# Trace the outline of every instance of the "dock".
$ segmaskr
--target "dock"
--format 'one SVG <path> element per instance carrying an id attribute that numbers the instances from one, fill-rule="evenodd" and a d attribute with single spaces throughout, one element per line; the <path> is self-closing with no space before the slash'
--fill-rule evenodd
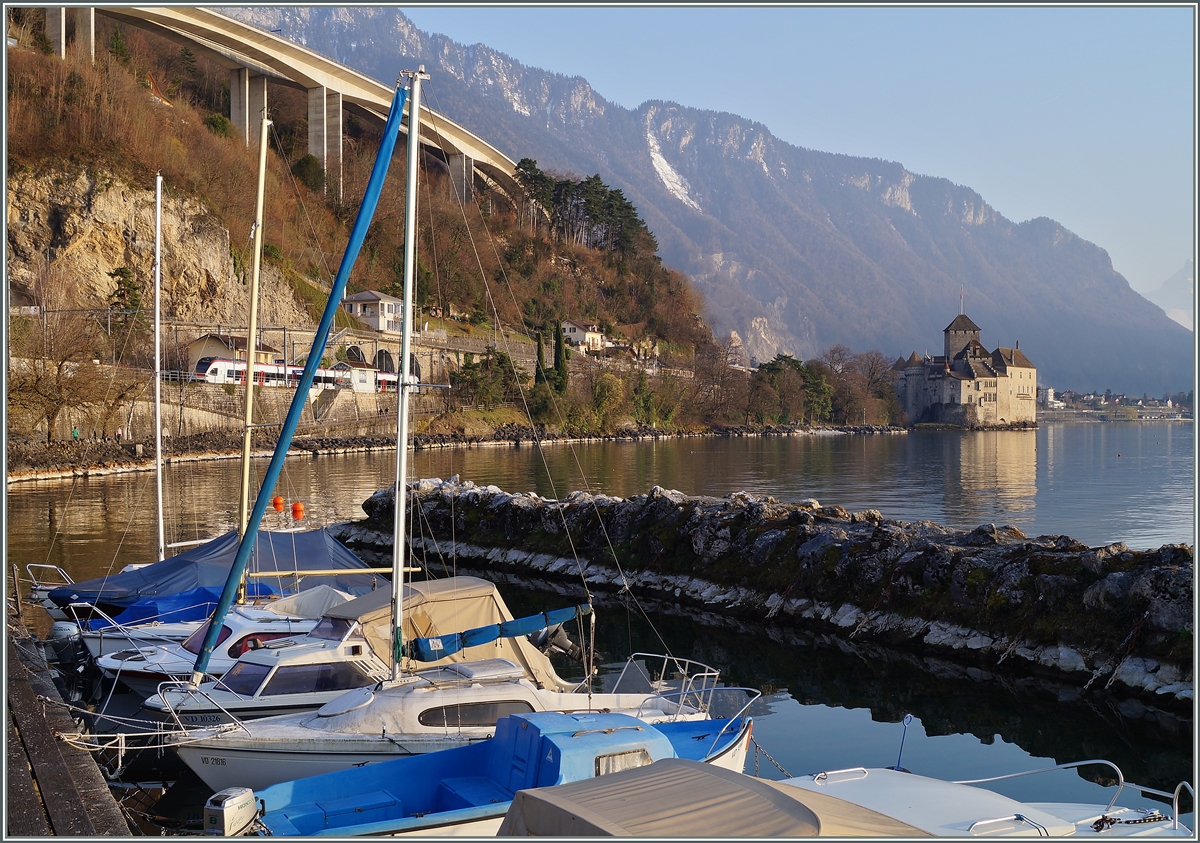
<path id="1" fill-rule="evenodd" d="M 65 709 L 44 700 L 58 701 L 62 699 L 39 647 L 8 602 L 7 678 L 6 837 L 71 836 L 131 836 L 130 828 L 94 758 L 84 750 L 68 745 L 57 736 L 79 731 Z"/>

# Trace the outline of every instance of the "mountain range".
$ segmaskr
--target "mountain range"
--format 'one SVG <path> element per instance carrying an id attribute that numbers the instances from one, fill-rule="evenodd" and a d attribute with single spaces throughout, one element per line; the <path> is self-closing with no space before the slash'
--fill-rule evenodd
<path id="1" fill-rule="evenodd" d="M 419 30 L 396 8 L 379 7 L 225 8 L 222 12 L 280 34 L 378 79 L 395 79 L 399 70 L 423 63 L 433 78 L 426 88 L 429 106 L 481 136 L 513 159 L 533 158 L 544 171 L 581 176 L 595 174 L 630 199 L 657 238 L 664 261 L 688 274 L 705 296 L 707 316 L 719 336 L 736 331 L 748 356 L 766 361 L 782 351 L 805 360 L 840 342 L 858 352 L 876 348 L 891 357 L 941 352 L 943 331 L 961 308 L 981 327 L 985 346 L 1019 346 L 1038 368 L 1038 382 L 1058 388 L 1157 394 L 1190 388 L 1193 368 L 1193 334 L 1131 288 L 1104 250 L 1045 217 L 1015 223 L 996 212 L 976 191 L 943 178 L 914 174 L 898 163 L 800 148 L 774 137 L 766 126 L 735 115 L 652 100 L 633 110 L 609 103 L 584 80 L 530 67 L 482 44 L 468 46 Z"/>
<path id="2" fill-rule="evenodd" d="M 1194 331 L 1194 262 L 1189 259 L 1183 267 L 1169 278 L 1158 288 L 1146 295 L 1148 299 L 1162 308 L 1171 319 Z"/>

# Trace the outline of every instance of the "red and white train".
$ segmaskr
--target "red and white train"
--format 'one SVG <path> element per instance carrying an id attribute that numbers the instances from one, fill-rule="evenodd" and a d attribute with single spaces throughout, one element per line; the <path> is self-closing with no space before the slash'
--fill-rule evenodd
<path id="1" fill-rule="evenodd" d="M 373 392 L 393 392 L 397 391 L 398 373 L 366 370 L 319 368 L 315 372 L 312 389 L 353 388 L 352 375 L 354 371 L 369 371 L 373 380 Z M 204 357 L 198 361 L 192 377 L 193 381 L 217 384 L 246 384 L 246 362 L 214 357 Z M 260 386 L 297 388 L 304 370 L 301 366 L 256 363 L 254 367 L 255 384 Z"/>

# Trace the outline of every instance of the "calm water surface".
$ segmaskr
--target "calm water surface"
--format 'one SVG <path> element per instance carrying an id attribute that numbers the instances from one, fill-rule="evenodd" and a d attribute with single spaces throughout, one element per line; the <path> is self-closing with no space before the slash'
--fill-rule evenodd
<path id="1" fill-rule="evenodd" d="M 1164 422 L 1127 424 L 1046 423 L 1038 431 L 682 440 L 656 442 L 422 451 L 412 461 L 413 477 L 450 477 L 558 498 L 578 488 L 624 496 L 644 493 L 654 485 L 717 497 L 741 490 L 793 501 L 811 497 L 852 510 L 874 508 L 890 519 L 929 520 L 963 529 L 987 522 L 1016 525 L 1029 535 L 1068 534 L 1092 546 L 1120 540 L 1137 549 L 1194 540 L 1193 430 L 1190 424 Z M 913 712 L 902 764 L 916 772 L 952 778 L 972 778 L 1085 758 L 1106 757 L 1119 763 L 1129 779 L 1171 790 L 1180 779 L 1195 781 L 1191 719 L 1099 698 L 1075 702 L 1023 681 L 977 681 L 967 671 L 931 673 L 909 658 L 883 652 L 864 659 L 812 638 L 780 643 L 766 636 L 700 626 L 684 618 L 655 616 L 653 623 L 616 606 L 600 610 L 600 641 L 615 661 L 634 650 L 661 651 L 664 641 L 674 652 L 719 666 L 730 682 L 768 690 L 758 709 L 754 736 L 791 775 L 838 767 L 896 764 L 903 714 Z M 7 490 L 9 562 L 58 564 L 80 580 L 150 556 L 155 536 L 153 473 L 136 473 L 84 480 L 16 484 Z M 288 460 L 279 493 L 304 502 L 309 526 L 362 518 L 361 501 L 394 481 L 394 452 Z M 170 465 L 165 472 L 168 543 L 205 537 L 233 528 L 237 509 L 238 462 L 228 460 Z M 995 787 L 1020 798 L 1106 801 L 1102 788 L 1071 772 Z M 515 612 L 561 605 L 563 597 L 509 589 L 504 594 Z M 286 527 L 291 518 L 270 512 L 264 528 Z M 759 771 L 772 778 L 782 776 L 764 757 Z"/>

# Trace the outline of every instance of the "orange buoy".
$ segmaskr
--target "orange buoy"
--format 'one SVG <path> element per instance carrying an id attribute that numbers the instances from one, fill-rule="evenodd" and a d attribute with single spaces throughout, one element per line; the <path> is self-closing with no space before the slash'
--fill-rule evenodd
<path id="1" fill-rule="evenodd" d="M 294 502 L 292 505 L 292 517 L 296 520 L 301 520 L 304 516 L 304 504 L 301 502 Z"/>
<path id="2" fill-rule="evenodd" d="M 285 502 L 283 496 L 275 496 L 272 500 L 273 509 L 277 512 L 282 512 L 284 508 L 284 504 Z"/>

